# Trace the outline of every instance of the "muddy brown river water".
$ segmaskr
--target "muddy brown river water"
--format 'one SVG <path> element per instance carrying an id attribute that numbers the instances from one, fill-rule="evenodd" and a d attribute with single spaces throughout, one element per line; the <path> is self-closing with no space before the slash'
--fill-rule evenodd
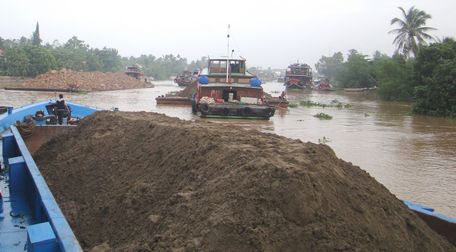
<path id="1" fill-rule="evenodd" d="M 297 107 L 279 111 L 268 121 L 246 120 L 211 120 L 217 123 L 239 125 L 246 128 L 252 128 L 310 142 L 324 142 L 333 148 L 337 156 L 358 166 L 367 171 L 400 199 L 408 199 L 434 208 L 439 212 L 456 218 L 456 154 L 456 121 L 440 118 L 411 115 L 411 104 L 380 101 L 374 93 L 318 92 L 293 91 L 287 93 L 289 100 L 296 103 L 302 100 L 308 100 L 328 104 L 335 100 L 352 106 L 348 108 Z M 130 90 L 97 92 L 85 94 L 66 94 L 66 100 L 106 109 L 118 108 L 125 111 L 153 111 L 188 120 L 198 119 L 191 112 L 191 107 L 156 106 L 154 97 L 182 89 L 170 81 L 157 82 L 154 88 Z M 16 107 L 54 97 L 58 94 L 47 92 L 0 91 L 0 105 L 11 105 Z M 277 97 L 284 88 L 281 83 L 271 82 L 264 85 L 265 90 Z M 330 120 L 321 120 L 312 116 L 320 111 L 330 115 L 334 118 Z"/>

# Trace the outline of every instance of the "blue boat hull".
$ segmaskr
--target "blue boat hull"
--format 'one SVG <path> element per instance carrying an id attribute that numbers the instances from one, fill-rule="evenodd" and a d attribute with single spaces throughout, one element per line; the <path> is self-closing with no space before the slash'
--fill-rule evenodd
<path id="1" fill-rule="evenodd" d="M 34 115 L 39 109 L 46 112 L 46 106 L 54 104 L 53 100 L 49 100 L 18 108 L 0 115 L 0 131 L 2 135 L 0 147 L 1 174 L 0 179 L 1 200 L 0 205 L 0 251 L 22 251 L 26 250 L 31 252 L 38 251 L 82 251 L 81 247 L 34 161 L 27 145 L 18 130 L 14 125 L 17 121 L 22 122 L 28 115 Z M 82 118 L 99 110 L 97 109 L 78 104 L 67 102 L 71 108 L 73 117 Z M 61 132 L 67 128 L 74 128 L 71 126 L 37 126 L 36 129 L 43 129 L 46 137 L 51 134 Z M 42 138 L 42 142 L 47 139 Z"/>

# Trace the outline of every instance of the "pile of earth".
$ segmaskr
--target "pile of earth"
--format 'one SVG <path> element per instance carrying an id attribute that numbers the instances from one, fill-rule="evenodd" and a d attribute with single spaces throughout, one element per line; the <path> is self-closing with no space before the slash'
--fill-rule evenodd
<path id="1" fill-rule="evenodd" d="M 146 83 L 129 76 L 122 72 L 82 72 L 63 69 L 61 70 L 52 70 L 44 74 L 38 75 L 35 79 L 29 80 L 23 83 L 21 87 L 34 88 L 59 89 L 66 89 L 74 91 L 93 91 L 116 90 L 125 89 L 144 88 Z"/>
<path id="2" fill-rule="evenodd" d="M 301 142 L 272 134 L 201 121 L 190 122 L 157 114 L 142 112 L 98 112 L 83 120 L 76 130 L 53 138 L 40 148 L 34 158 L 84 249 L 126 251 L 456 251 L 450 243 L 431 229 L 383 186 L 361 169 L 336 157 L 333 151 L 326 145 Z"/>
<path id="3" fill-rule="evenodd" d="M 187 86 L 182 90 L 175 93 L 171 93 L 166 96 L 170 96 L 185 97 L 192 98 L 193 94 L 196 93 L 197 89 L 197 82 L 193 82 Z"/>

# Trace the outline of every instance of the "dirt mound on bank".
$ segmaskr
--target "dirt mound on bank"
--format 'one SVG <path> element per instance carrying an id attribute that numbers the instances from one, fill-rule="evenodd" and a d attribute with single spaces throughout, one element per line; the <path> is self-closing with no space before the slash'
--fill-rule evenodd
<path id="1" fill-rule="evenodd" d="M 62 89 L 67 89 L 75 91 L 81 90 L 90 91 L 99 91 L 112 90 L 127 89 L 142 88 L 146 86 L 144 82 L 131 77 L 122 72 L 81 72 L 63 69 L 61 70 L 53 70 L 44 74 L 38 75 L 35 79 L 27 81 L 22 84 L 22 87 L 35 88 Z"/>
<path id="2" fill-rule="evenodd" d="M 329 147 L 259 132 L 204 122 L 189 122 L 152 113 L 97 112 L 94 116 L 87 117 L 76 130 L 56 137 L 40 148 L 36 155 L 36 160 L 48 183 L 83 247 L 124 251 L 340 251 L 455 251 L 454 247 L 433 231 L 383 186 L 358 167 L 337 158 Z"/>

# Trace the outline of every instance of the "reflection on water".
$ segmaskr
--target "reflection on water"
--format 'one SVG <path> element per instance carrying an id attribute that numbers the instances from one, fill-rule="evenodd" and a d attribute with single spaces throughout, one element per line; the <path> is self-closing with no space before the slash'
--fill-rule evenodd
<path id="1" fill-rule="evenodd" d="M 456 123 L 446 119 L 411 115 L 411 104 L 379 101 L 373 93 L 316 92 L 302 91 L 291 91 L 286 94 L 292 102 L 298 103 L 302 100 L 310 100 L 322 103 L 329 103 L 333 100 L 353 105 L 349 108 L 343 109 L 334 108 L 304 107 L 291 108 L 287 110 L 279 110 L 271 120 L 210 120 L 219 123 L 237 125 L 246 128 L 252 128 L 306 141 L 316 142 L 324 137 L 330 141 L 325 143 L 332 147 L 340 158 L 351 162 L 367 171 L 399 198 L 408 199 L 434 207 L 438 211 L 456 217 L 456 177 Z M 118 108 L 125 111 L 153 111 L 188 120 L 197 120 L 196 116 L 192 115 L 190 107 L 157 106 L 154 97 L 182 89 L 170 81 L 156 82 L 155 88 L 116 91 L 96 92 L 85 94 L 67 94 L 67 100 L 106 109 Z M 0 90 L 0 105 L 20 106 L 50 98 L 56 97 L 57 93 L 10 91 Z M 281 83 L 272 82 L 264 85 L 265 90 L 276 97 L 284 89 Z M 312 116 L 320 111 L 333 116 L 333 120 L 320 120 Z"/>

